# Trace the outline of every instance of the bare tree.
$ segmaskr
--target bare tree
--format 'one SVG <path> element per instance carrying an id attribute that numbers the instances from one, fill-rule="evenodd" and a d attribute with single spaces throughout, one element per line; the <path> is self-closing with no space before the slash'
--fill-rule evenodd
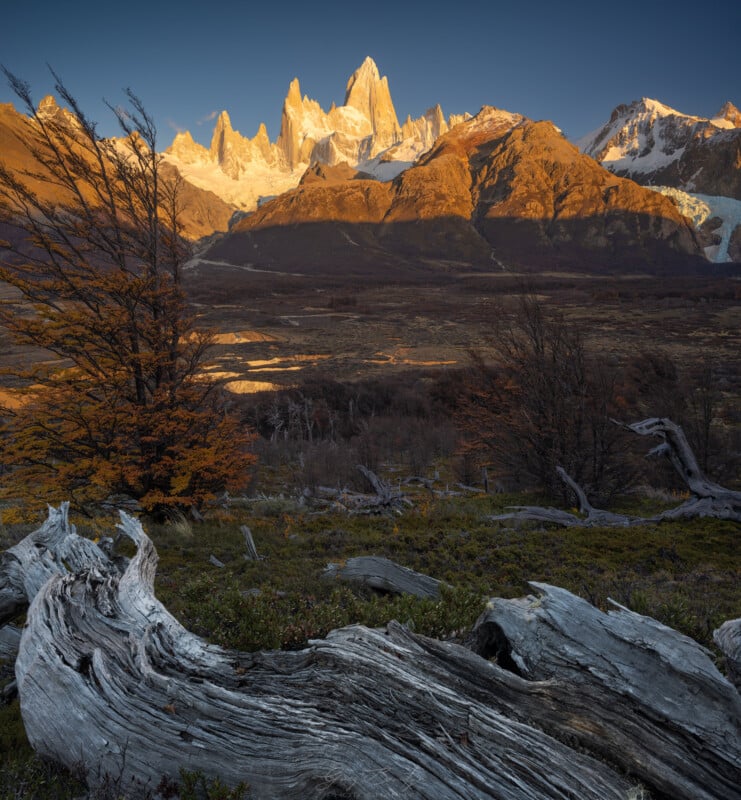
<path id="1" fill-rule="evenodd" d="M 518 483 L 537 485 L 562 498 L 568 490 L 558 479 L 556 467 L 560 465 L 592 494 L 608 495 L 627 480 L 613 459 L 622 435 L 609 420 L 615 416 L 617 369 L 593 357 L 585 344 L 582 331 L 559 315 L 547 313 L 542 304 L 530 296 L 524 296 L 512 321 L 497 323 L 495 344 L 498 352 L 498 362 L 490 364 L 473 352 L 465 394 L 459 416 L 468 449 L 477 453 L 481 461 L 492 466 L 497 473 L 515 478 Z"/>

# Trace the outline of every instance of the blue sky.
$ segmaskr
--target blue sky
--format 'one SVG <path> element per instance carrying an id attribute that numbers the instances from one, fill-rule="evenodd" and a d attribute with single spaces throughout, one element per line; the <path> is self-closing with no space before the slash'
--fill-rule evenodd
<path id="1" fill-rule="evenodd" d="M 51 64 L 105 136 L 116 132 L 101 98 L 118 104 L 125 86 L 137 93 L 157 122 L 162 150 L 179 130 L 189 129 L 196 140 L 209 143 L 215 111 L 228 110 L 234 127 L 250 138 L 264 121 L 272 140 L 277 136 L 283 99 L 292 78 L 299 77 L 302 91 L 328 109 L 332 101 L 342 104 L 347 79 L 369 54 L 387 78 L 400 122 L 410 113 L 414 118 L 438 102 L 446 114 L 477 111 L 484 103 L 539 119 L 551 119 L 574 139 L 604 123 L 615 106 L 647 95 L 687 113 L 711 117 L 726 99 L 741 107 L 741 2 L 694 2 L 584 2 L 450 1 L 441 7 L 415 2 L 314 2 L 223 0 L 214 4 L 128 0 L 124 3 L 16 0 L 3 10 L 0 62 L 30 83 L 36 100 L 54 90 L 46 65 Z M 4 82 L 0 83 L 0 102 L 14 101 Z"/>

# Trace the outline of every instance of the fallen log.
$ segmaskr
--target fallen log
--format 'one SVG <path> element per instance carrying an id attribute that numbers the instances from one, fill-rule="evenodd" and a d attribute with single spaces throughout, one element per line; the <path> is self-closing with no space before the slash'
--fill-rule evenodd
<path id="1" fill-rule="evenodd" d="M 218 776 L 230 785 L 247 780 L 254 798 L 391 798 L 541 800 L 574 796 L 604 800 L 625 798 L 631 783 L 603 763 L 572 749 L 535 728 L 496 712 L 496 675 L 521 681 L 458 645 L 429 642 L 392 623 L 385 631 L 354 626 L 337 631 L 301 652 L 234 653 L 207 644 L 181 627 L 152 594 L 157 553 L 137 522 L 123 515 L 121 526 L 140 548 L 121 577 L 102 574 L 95 569 L 80 575 L 55 576 L 42 588 L 30 608 L 16 666 L 23 718 L 29 740 L 38 753 L 70 766 L 83 766 L 93 787 L 108 775 L 120 776 L 120 792 L 133 796 L 183 767 Z M 54 698 L 54 714 L 49 713 L 50 698 Z"/>
<path id="2" fill-rule="evenodd" d="M 156 550 L 138 523 L 123 513 L 120 528 L 139 548 L 123 573 L 97 568 L 49 578 L 30 606 L 15 669 L 28 740 L 38 752 L 76 769 L 82 765 L 92 787 L 120 775 L 118 790 L 126 797 L 141 796 L 142 786 L 154 788 L 163 776 L 177 777 L 180 768 L 198 770 L 232 784 L 247 780 L 254 798 L 389 798 L 543 800 L 572 797 L 626 800 L 640 778 L 649 789 L 675 799 L 733 800 L 741 796 L 739 697 L 698 645 L 650 619 L 619 609 L 621 640 L 605 621 L 612 618 L 564 591 L 535 583 L 543 598 L 493 602 L 475 628 L 476 650 L 415 635 L 395 622 L 382 631 L 353 626 L 336 631 L 299 652 L 239 653 L 212 646 L 185 630 L 153 596 Z"/>
<path id="3" fill-rule="evenodd" d="M 384 557 L 372 556 L 348 558 L 344 563 L 329 563 L 322 576 L 327 579 L 335 579 L 360 584 L 378 591 L 395 594 L 408 594 L 422 598 L 439 598 L 441 581 L 406 568 Z"/>
<path id="4" fill-rule="evenodd" d="M 606 614 L 565 590 L 539 583 L 530 583 L 539 595 L 517 600 L 493 599 L 476 625 L 477 651 L 484 655 L 494 651 L 511 668 L 528 680 L 551 681 L 570 688 L 569 705 L 577 704 L 576 725 L 569 718 L 566 704 L 555 724 L 560 727 L 566 719 L 569 723 L 562 731 L 574 737 L 579 745 L 617 764 L 666 797 L 688 800 L 707 798 L 736 798 L 741 796 L 741 698 L 732 684 L 718 672 L 706 650 L 694 641 L 648 617 L 639 615 L 613 602 L 614 609 Z M 557 733 L 549 723 L 541 721 L 544 729 Z"/>

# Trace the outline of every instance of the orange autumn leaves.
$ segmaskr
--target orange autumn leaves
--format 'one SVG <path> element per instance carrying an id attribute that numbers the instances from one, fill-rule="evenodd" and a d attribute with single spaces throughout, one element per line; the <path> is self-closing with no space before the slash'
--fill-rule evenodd
<path id="1" fill-rule="evenodd" d="M 1 491 L 4 496 L 40 503 L 70 499 L 79 509 L 90 510 L 106 499 L 122 495 L 137 500 L 146 511 L 162 516 L 172 507 L 199 507 L 224 491 L 244 487 L 253 458 L 249 451 L 252 436 L 217 384 L 203 378 L 203 365 L 210 342 L 208 334 L 198 330 L 180 285 L 180 272 L 189 252 L 180 234 L 178 185 L 164 178 L 156 148 L 156 129 L 137 97 L 127 92 L 129 107 L 113 109 L 125 137 L 102 141 L 61 82 L 56 88 L 74 112 L 53 120 L 38 114 L 25 84 L 8 74 L 12 87 L 28 112 L 34 134 L 24 142 L 34 167 L 14 173 L 0 163 L 0 217 L 10 235 L 0 245 L 0 278 L 16 289 L 17 300 L 0 305 L 0 321 L 21 345 L 43 346 L 53 356 L 52 365 L 21 365 L 12 371 L 22 400 L 4 408 L 0 424 Z M 31 188 L 39 175 L 63 188 L 64 202 L 41 199 Z"/>

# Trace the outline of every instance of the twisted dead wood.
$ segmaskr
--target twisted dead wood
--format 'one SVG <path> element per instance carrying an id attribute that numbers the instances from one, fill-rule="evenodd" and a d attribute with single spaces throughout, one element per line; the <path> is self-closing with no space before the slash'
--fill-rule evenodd
<path id="1" fill-rule="evenodd" d="M 539 595 L 517 600 L 493 599 L 476 625 L 479 652 L 495 652 L 527 680 L 552 681 L 571 688 L 561 712 L 568 719 L 567 707 L 576 701 L 578 723 L 563 728 L 582 746 L 612 761 L 667 797 L 686 800 L 741 797 L 741 698 L 733 685 L 716 669 L 706 650 L 694 641 L 651 618 L 639 615 L 613 602 L 614 609 L 606 614 L 563 589 L 538 583 L 530 583 Z"/>
<path id="2" fill-rule="evenodd" d="M 662 443 L 650 451 L 649 456 L 663 455 L 668 457 L 688 487 L 693 496 L 677 507 L 649 517 L 637 517 L 595 508 L 590 504 L 582 487 L 568 475 L 562 467 L 557 467 L 558 475 L 575 494 L 582 516 L 551 507 L 527 506 L 517 506 L 502 514 L 489 516 L 490 521 L 520 520 L 553 523 L 568 527 L 587 527 L 602 526 L 625 527 L 682 518 L 711 517 L 741 521 L 741 493 L 721 486 L 707 479 L 701 471 L 695 456 L 680 426 L 665 418 L 650 418 L 624 427 L 638 434 L 656 436 L 662 439 Z"/>
<path id="3" fill-rule="evenodd" d="M 228 652 L 207 644 L 181 627 L 152 594 L 157 553 L 137 522 L 123 515 L 122 528 L 140 548 L 121 578 L 96 571 L 52 578 L 39 593 L 30 608 L 16 667 L 24 721 L 29 740 L 37 751 L 70 766 L 85 764 L 91 783 L 105 774 L 120 775 L 131 791 L 135 778 L 151 785 L 185 767 L 220 777 L 230 783 L 247 780 L 256 798 L 392 798 L 540 800 L 573 796 L 603 800 L 625 798 L 630 784 L 606 765 L 575 751 L 533 727 L 506 717 L 498 709 L 497 678 L 516 684 L 527 697 L 531 685 L 461 647 L 419 638 L 393 623 L 384 631 L 355 626 L 336 631 L 303 651 L 254 654 Z"/>
<path id="4" fill-rule="evenodd" d="M 393 491 L 390 485 L 363 465 L 357 465 L 357 469 L 364 477 L 372 488 L 374 494 L 366 494 L 350 491 L 346 489 L 341 490 L 328 487 L 317 487 L 317 493 L 321 496 L 332 498 L 335 506 L 357 514 L 372 514 L 386 512 L 400 513 L 404 509 L 414 504 L 399 491 Z"/>
<path id="5" fill-rule="evenodd" d="M 16 545 L 0 553 L 0 627 L 22 613 L 39 590 L 51 576 L 84 570 L 94 567 L 103 570 L 116 569 L 106 553 L 92 541 L 78 535 L 74 525 L 69 524 L 69 503 L 63 503 L 58 510 L 49 506 L 48 518 L 43 525 Z"/>
<path id="6" fill-rule="evenodd" d="M 650 418 L 627 426 L 632 432 L 645 436 L 656 436 L 663 441 L 648 454 L 667 456 L 693 496 L 678 507 L 659 515 L 660 519 L 699 517 L 712 517 L 728 519 L 741 522 L 741 492 L 728 489 L 708 479 L 702 471 L 681 427 L 666 418 Z"/>
<path id="7" fill-rule="evenodd" d="M 123 573 L 96 565 L 69 575 L 53 575 L 39 591 L 29 610 L 15 669 L 28 739 L 39 752 L 71 767 L 85 766 L 90 784 L 121 775 L 121 789 L 133 798 L 185 767 L 232 782 L 249 781 L 255 798 L 500 798 L 504 800 L 627 798 L 637 777 L 658 794 L 682 800 L 735 800 L 741 796 L 740 698 L 697 644 L 650 619 L 622 609 L 606 615 L 561 589 L 533 583 L 542 597 L 492 602 L 476 627 L 476 651 L 419 636 L 392 622 L 384 631 L 355 626 L 339 630 L 301 652 L 237 653 L 212 646 L 185 630 L 153 596 L 156 550 L 137 522 L 123 513 L 120 528 L 139 548 Z"/>

